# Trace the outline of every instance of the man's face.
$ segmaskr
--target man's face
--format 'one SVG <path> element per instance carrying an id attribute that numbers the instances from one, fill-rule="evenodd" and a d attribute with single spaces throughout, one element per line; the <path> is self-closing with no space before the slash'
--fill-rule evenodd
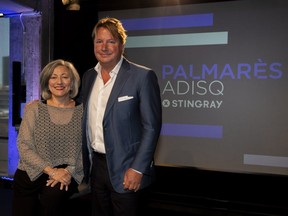
<path id="1" fill-rule="evenodd" d="M 112 67 L 111 70 L 117 64 L 120 59 L 123 52 L 124 47 L 118 38 L 114 38 L 113 36 L 106 28 L 100 27 L 97 32 L 95 36 L 94 43 L 94 53 L 101 66 L 105 67 Z"/>

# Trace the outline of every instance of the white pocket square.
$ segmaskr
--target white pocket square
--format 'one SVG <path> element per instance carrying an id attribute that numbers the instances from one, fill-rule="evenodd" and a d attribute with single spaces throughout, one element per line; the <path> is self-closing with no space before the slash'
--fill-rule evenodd
<path id="1" fill-rule="evenodd" d="M 135 97 L 131 96 L 125 95 L 127 96 L 118 97 L 118 102 L 120 102 L 133 99 Z"/>

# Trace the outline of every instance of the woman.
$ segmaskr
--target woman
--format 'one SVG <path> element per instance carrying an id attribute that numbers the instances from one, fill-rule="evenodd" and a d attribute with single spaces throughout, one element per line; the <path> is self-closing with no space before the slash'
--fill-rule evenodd
<path id="1" fill-rule="evenodd" d="M 20 159 L 14 178 L 13 216 L 23 215 L 36 216 L 50 216 L 65 215 L 65 203 L 73 193 L 77 192 L 77 187 L 81 182 L 83 177 L 81 143 L 81 122 L 83 109 L 82 104 L 78 104 L 73 99 L 78 93 L 80 82 L 80 78 L 72 63 L 60 59 L 50 62 L 45 66 L 40 75 L 40 79 L 41 93 L 43 100 L 32 103 L 26 106 L 23 118 L 20 127 L 17 143 Z"/>

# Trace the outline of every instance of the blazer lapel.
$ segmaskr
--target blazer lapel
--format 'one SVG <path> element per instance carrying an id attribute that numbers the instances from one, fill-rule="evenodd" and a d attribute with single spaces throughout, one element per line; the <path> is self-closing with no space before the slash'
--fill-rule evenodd
<path id="1" fill-rule="evenodd" d="M 116 102 L 120 92 L 121 92 L 121 90 L 124 86 L 126 82 L 130 75 L 130 70 L 129 72 L 130 66 L 126 59 L 124 58 L 120 69 L 118 73 L 113 87 L 108 101 L 107 104 L 104 116 L 104 122 L 106 118 L 114 103 Z"/>
<path id="2" fill-rule="evenodd" d="M 97 71 L 96 73 L 95 69 L 92 69 L 92 70 L 89 77 L 87 79 L 87 83 L 84 84 L 88 87 L 85 87 L 85 91 L 84 93 L 85 99 L 84 97 L 85 102 L 84 100 L 85 105 L 89 103 L 90 97 L 94 84 L 95 81 L 97 76 Z M 83 113 L 86 113 L 88 108 L 87 107 L 89 106 L 85 106 L 85 112 Z"/>

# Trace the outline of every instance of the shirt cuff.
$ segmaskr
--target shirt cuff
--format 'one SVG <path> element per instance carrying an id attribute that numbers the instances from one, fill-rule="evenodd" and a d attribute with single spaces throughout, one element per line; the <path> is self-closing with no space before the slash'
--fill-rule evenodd
<path id="1" fill-rule="evenodd" d="M 132 170 L 140 174 L 141 174 L 143 173 L 139 171 L 132 168 Z"/>

